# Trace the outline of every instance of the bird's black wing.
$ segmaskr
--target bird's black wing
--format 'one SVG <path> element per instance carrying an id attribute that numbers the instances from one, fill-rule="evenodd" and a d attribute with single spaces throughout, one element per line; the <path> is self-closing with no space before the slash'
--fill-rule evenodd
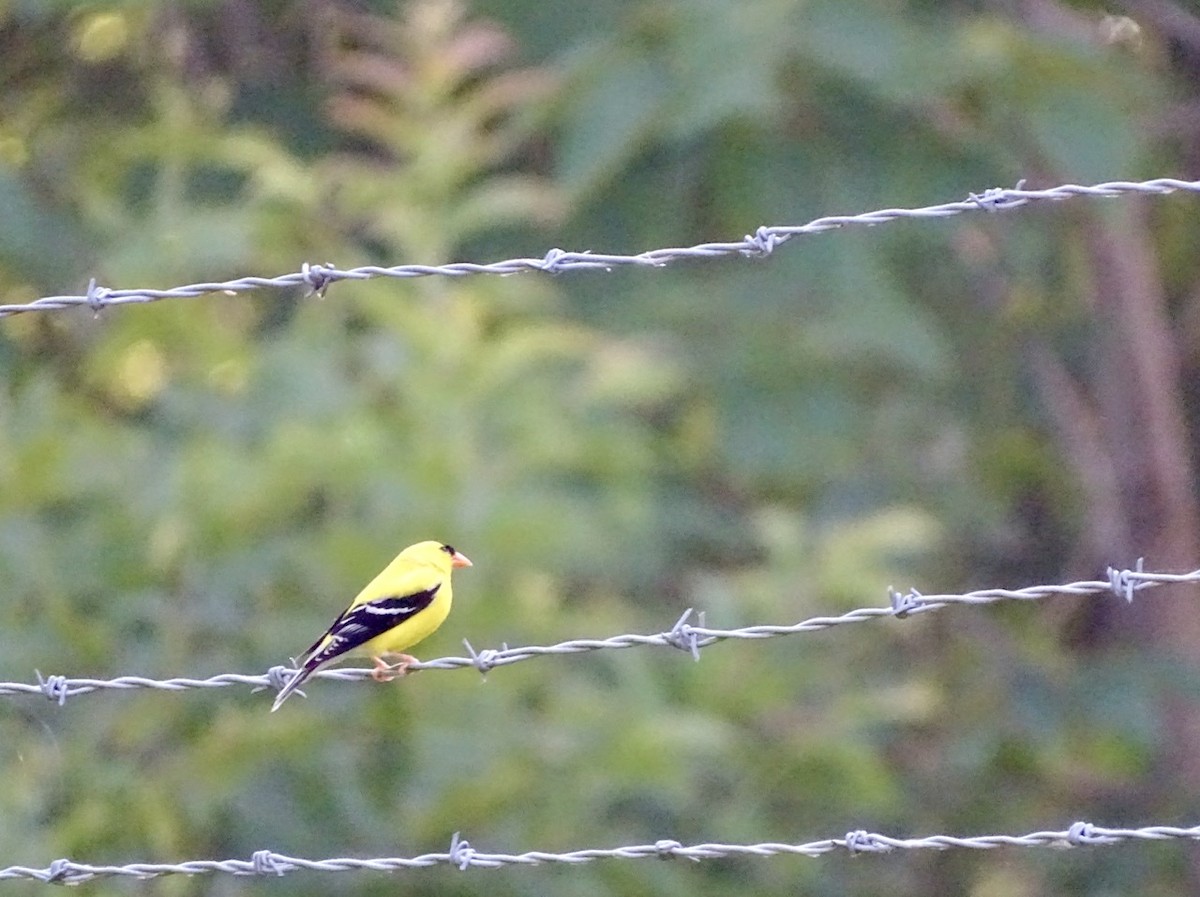
<path id="1" fill-rule="evenodd" d="M 405 621 L 429 606 L 440 589 L 441 582 L 431 588 L 406 595 L 383 597 L 349 608 L 338 617 L 323 636 L 314 643 L 305 653 L 304 668 L 314 669 L 380 635 Z"/>

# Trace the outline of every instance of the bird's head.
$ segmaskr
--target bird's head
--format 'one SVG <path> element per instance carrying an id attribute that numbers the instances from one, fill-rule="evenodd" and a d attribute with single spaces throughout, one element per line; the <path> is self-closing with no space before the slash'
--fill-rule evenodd
<path id="1" fill-rule="evenodd" d="M 474 566 L 470 560 L 451 546 L 437 541 L 424 541 L 408 547 L 401 553 L 400 557 L 413 562 L 432 565 L 445 570 Z"/>

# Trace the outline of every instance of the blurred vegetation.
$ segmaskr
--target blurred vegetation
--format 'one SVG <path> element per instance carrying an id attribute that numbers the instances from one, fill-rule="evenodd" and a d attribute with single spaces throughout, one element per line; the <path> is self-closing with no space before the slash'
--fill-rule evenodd
<path id="1" fill-rule="evenodd" d="M 262 671 L 298 652 L 401 546 L 427 537 L 453 541 L 477 564 L 457 577 L 455 614 L 418 654 L 664 629 L 690 605 L 719 627 L 787 621 L 884 602 L 888 585 L 938 591 L 1094 577 L 1106 563 L 1198 565 L 1192 507 L 1198 271 L 1195 198 L 1080 202 L 801 239 L 768 258 L 591 275 L 446 278 L 335 284 L 323 300 L 298 290 L 209 297 L 110 310 L 28 314 L 0 320 L 0 679 L 29 681 L 33 673 L 170 676 Z M 488 261 L 562 248 L 628 252 L 739 236 L 763 224 L 949 200 L 1029 176 L 1038 185 L 1195 174 L 1199 16 L 1160 17 L 1161 4 L 1036 3 L 837 0 L 594 2 L 569 8 L 527 0 L 375 2 L 10 3 L 0 6 L 0 304 L 102 285 L 153 286 L 295 271 L 303 260 L 351 265 Z M 261 847 L 306 857 L 404 855 L 444 849 L 455 830 L 485 851 L 559 850 L 650 841 L 808 841 L 864 827 L 899 834 L 1024 832 L 1073 822 L 1194 824 L 1195 768 L 1172 762 L 1195 695 L 1196 658 L 1155 627 L 1158 597 L 1100 612 L 1069 602 L 940 614 L 793 639 L 714 646 L 701 659 L 647 650 L 541 660 L 491 672 L 420 674 L 388 688 L 319 683 L 271 716 L 268 696 L 243 691 L 107 694 L 65 704 L 9 699 L 0 706 L 0 865 L 246 857 Z M 1200 880 L 1184 846 L 1063 853 L 1026 852 L 693 863 L 600 863 L 580 868 L 340 876 L 342 893 L 773 893 L 1176 894 Z M 154 893 L 325 892 L 325 876 L 297 874 L 284 882 L 163 879 Z M 1174 359 L 1166 374 L 1128 363 L 1129 357 Z"/>

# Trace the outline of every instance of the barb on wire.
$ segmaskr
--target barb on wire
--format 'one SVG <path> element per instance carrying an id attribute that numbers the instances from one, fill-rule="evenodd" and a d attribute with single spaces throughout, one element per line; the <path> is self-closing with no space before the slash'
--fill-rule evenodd
<path id="1" fill-rule="evenodd" d="M 689 623 L 692 611 L 686 612 L 669 631 L 652 634 L 624 634 L 601 639 L 575 639 L 547 646 L 504 647 L 477 651 L 464 640 L 469 656 L 447 657 L 407 665 L 408 671 L 474 668 L 483 675 L 492 669 L 542 656 L 579 654 L 602 650 L 650 646 L 671 647 L 688 652 L 698 661 L 701 649 L 729 639 L 755 640 L 787 636 L 885 617 L 904 618 L 954 605 L 985 605 L 1005 601 L 1032 601 L 1057 596 L 1093 596 L 1109 593 L 1130 601 L 1136 591 L 1168 584 L 1200 583 L 1200 569 L 1181 574 L 1146 572 L 1140 559 L 1135 570 L 1108 568 L 1107 579 L 1010 589 L 989 589 L 960 594 L 922 594 L 914 589 L 904 595 L 889 587 L 890 605 L 852 610 L 837 616 L 817 616 L 791 625 L 758 625 L 735 629 L 707 628 L 702 611 L 697 626 Z M 258 690 L 280 690 L 295 671 L 284 666 L 275 666 L 263 674 L 222 674 L 204 679 L 182 677 L 160 680 L 137 676 L 124 676 L 111 679 L 75 678 L 37 673 L 37 683 L 0 682 L 0 697 L 40 694 L 62 705 L 67 698 L 103 690 L 157 689 L 171 691 L 246 685 Z M 311 678 L 361 682 L 371 677 L 372 670 L 360 668 L 321 670 Z"/>
<path id="2" fill-rule="evenodd" d="M 93 278 L 85 294 L 42 297 L 31 302 L 0 305 L 0 317 L 29 312 L 85 306 L 97 314 L 104 307 L 201 296 L 215 293 L 238 294 L 261 288 L 306 286 L 309 294 L 323 297 L 330 285 L 343 280 L 365 280 L 381 277 L 406 278 L 433 276 L 507 275 L 534 272 L 558 274 L 573 271 L 607 271 L 621 266 L 662 267 L 682 260 L 733 257 L 765 257 L 793 238 L 851 226 L 872 226 L 902 219 L 943 218 L 970 212 L 994 212 L 1017 208 L 1034 201 L 1060 201 L 1079 196 L 1112 197 L 1128 194 L 1162 195 L 1180 191 L 1200 192 L 1200 181 L 1160 178 L 1141 182 L 1113 181 L 1088 186 L 1068 184 L 1041 190 L 1025 189 L 1023 180 L 1014 188 L 992 188 L 963 200 L 918 208 L 892 208 L 857 214 L 820 217 L 801 225 L 763 226 L 738 241 L 705 243 L 686 247 L 657 249 L 629 255 L 551 249 L 542 258 L 518 258 L 486 264 L 464 262 L 439 265 L 364 266 L 343 270 L 331 264 L 303 264 L 300 271 L 272 277 L 245 277 L 222 282 L 201 282 L 168 289 L 112 289 L 97 285 Z"/>
<path id="3" fill-rule="evenodd" d="M 71 885 L 101 878 L 126 877 L 146 880 L 169 875 L 226 874 L 237 876 L 280 876 L 299 871 L 341 872 L 350 871 L 390 872 L 441 865 L 466 869 L 553 864 L 578 865 L 602 859 L 682 858 L 697 861 L 728 857 L 769 857 L 787 855 L 815 858 L 841 849 L 850 853 L 887 853 L 898 850 L 927 850 L 1019 848 L 1071 848 L 1087 846 L 1109 846 L 1132 841 L 1200 840 L 1200 827 L 1151 826 L 1140 828 L 1106 828 L 1078 821 L 1063 831 L 1039 831 L 1021 835 L 991 835 L 968 837 L 938 835 L 915 838 L 900 838 L 859 830 L 844 836 L 805 843 L 768 842 L 755 844 L 702 843 L 688 846 L 666 838 L 653 843 L 612 848 L 593 848 L 560 853 L 537 851 L 514 854 L 480 852 L 455 832 L 448 852 L 408 857 L 305 859 L 265 850 L 256 851 L 250 859 L 196 860 L 178 863 L 136 863 L 125 865 L 92 865 L 59 858 L 44 868 L 13 866 L 0 869 L 0 880 L 23 879 Z"/>

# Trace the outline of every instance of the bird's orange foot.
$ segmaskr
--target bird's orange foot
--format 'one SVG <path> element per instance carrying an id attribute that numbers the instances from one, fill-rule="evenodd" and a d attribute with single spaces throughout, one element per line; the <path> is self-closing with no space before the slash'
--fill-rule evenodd
<path id="1" fill-rule="evenodd" d="M 394 655 L 397 659 L 397 664 L 389 664 L 381 657 L 373 657 L 374 667 L 370 674 L 373 679 L 378 682 L 389 682 L 407 675 L 408 666 L 418 662 L 416 658 L 410 655 L 400 654 Z"/>

